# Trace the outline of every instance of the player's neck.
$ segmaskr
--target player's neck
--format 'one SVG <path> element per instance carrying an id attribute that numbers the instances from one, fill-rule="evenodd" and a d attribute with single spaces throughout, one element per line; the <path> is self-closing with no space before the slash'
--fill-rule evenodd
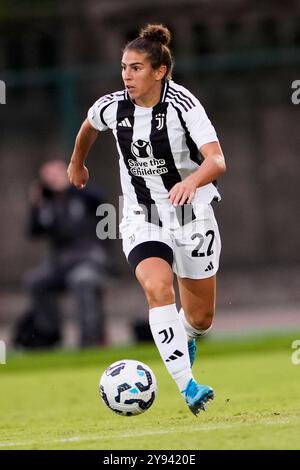
<path id="1" fill-rule="evenodd" d="M 161 82 L 155 87 L 150 89 L 147 94 L 136 99 L 135 100 L 135 104 L 142 107 L 151 108 L 153 107 L 160 102 L 162 89 L 162 84 Z"/>

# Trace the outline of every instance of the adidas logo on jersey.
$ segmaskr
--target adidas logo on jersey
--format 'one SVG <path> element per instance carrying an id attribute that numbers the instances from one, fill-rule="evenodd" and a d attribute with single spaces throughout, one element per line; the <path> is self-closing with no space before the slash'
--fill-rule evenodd
<path id="1" fill-rule="evenodd" d="M 211 261 L 205 270 L 205 272 L 210 271 L 214 269 L 213 263 Z"/>
<path id="2" fill-rule="evenodd" d="M 128 118 L 126 116 L 126 118 L 119 122 L 118 125 L 120 127 L 124 127 L 131 128 L 132 126 Z"/>

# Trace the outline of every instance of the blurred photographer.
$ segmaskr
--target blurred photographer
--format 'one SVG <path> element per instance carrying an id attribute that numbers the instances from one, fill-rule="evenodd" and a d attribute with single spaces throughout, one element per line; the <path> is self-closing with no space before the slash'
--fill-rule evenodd
<path id="1" fill-rule="evenodd" d="M 49 242 L 49 255 L 45 261 L 25 275 L 25 285 L 32 295 L 32 308 L 17 325 L 15 337 L 15 346 L 21 346 L 31 348 L 45 348 L 58 345 L 61 340 L 61 318 L 58 301 L 58 294 L 66 289 L 70 291 L 76 300 L 77 308 L 77 316 L 80 333 L 80 347 L 86 347 L 105 343 L 105 320 L 102 302 L 103 298 L 103 287 L 109 271 L 109 257 L 106 251 L 106 246 L 96 237 L 96 208 L 103 202 L 103 198 L 98 188 L 91 186 L 79 192 L 70 185 L 67 175 L 67 166 L 63 161 L 53 160 L 46 163 L 40 168 L 38 181 L 32 183 L 29 196 L 31 205 L 29 219 L 29 234 L 33 237 L 45 237 Z"/>

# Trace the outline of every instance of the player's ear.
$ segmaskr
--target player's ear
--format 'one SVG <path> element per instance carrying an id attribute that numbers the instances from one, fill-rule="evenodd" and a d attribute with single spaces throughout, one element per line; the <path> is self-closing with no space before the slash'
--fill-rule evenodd
<path id="1" fill-rule="evenodd" d="M 162 65 L 155 71 L 156 79 L 157 81 L 162 80 L 165 76 L 167 72 L 167 68 L 166 65 Z"/>

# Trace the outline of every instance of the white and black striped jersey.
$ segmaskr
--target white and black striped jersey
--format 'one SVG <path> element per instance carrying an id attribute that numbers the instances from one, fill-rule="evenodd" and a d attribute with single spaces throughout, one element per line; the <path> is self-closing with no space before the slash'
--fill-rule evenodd
<path id="1" fill-rule="evenodd" d="M 94 128 L 100 131 L 111 129 L 116 140 L 120 161 L 121 182 L 125 206 L 143 204 L 143 206 L 169 204 L 168 193 L 175 184 L 181 181 L 196 170 L 203 160 L 199 152 L 200 147 L 209 142 L 218 141 L 216 133 L 203 107 L 195 96 L 185 88 L 171 81 L 166 81 L 163 87 L 159 103 L 152 108 L 139 107 L 130 99 L 127 90 L 120 91 L 106 95 L 97 100 L 88 112 L 88 120 Z M 201 193 L 201 202 L 209 203 L 214 199 L 219 200 L 220 196 L 215 185 L 210 183 L 196 191 Z"/>

